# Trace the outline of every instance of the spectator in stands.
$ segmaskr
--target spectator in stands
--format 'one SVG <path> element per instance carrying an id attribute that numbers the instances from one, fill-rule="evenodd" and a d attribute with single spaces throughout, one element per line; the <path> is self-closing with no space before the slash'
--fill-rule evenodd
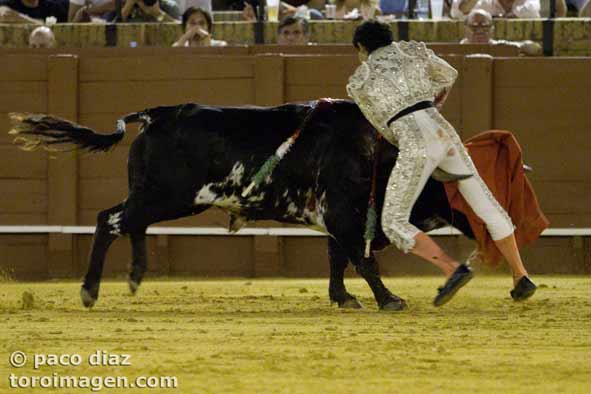
<path id="1" fill-rule="evenodd" d="M 180 12 L 177 3 L 173 0 L 125 0 L 121 13 L 123 22 L 176 22 L 180 17 Z"/>
<path id="2" fill-rule="evenodd" d="M 409 0 L 379 0 L 379 6 L 383 16 L 379 19 L 383 22 L 391 22 L 398 18 L 405 18 L 408 14 Z M 442 17 L 446 18 L 450 18 L 450 12 L 452 4 L 452 0 L 443 0 Z M 415 13 L 419 18 L 421 11 L 418 6 L 429 7 L 428 2 L 424 2 L 416 4 Z M 428 13 L 428 8 L 424 8 Z"/>
<path id="3" fill-rule="evenodd" d="M 242 10 L 242 19 L 246 21 L 255 22 L 257 19 L 257 13 L 254 9 L 258 6 L 255 3 L 254 5 L 249 2 L 244 1 L 244 6 Z"/>
<path id="4" fill-rule="evenodd" d="M 286 0 L 281 3 L 283 16 L 293 16 L 302 17 L 308 19 L 316 20 L 320 20 L 324 19 L 324 15 L 322 12 L 325 8 L 327 1 L 325 0 Z"/>
<path id="5" fill-rule="evenodd" d="M 584 5 L 580 10 L 579 13 L 579 17 L 591 18 L 591 0 L 587 0 L 587 1 Z"/>
<path id="6" fill-rule="evenodd" d="M 41 24 L 45 22 L 46 18 L 51 17 L 55 17 L 57 22 L 67 22 L 68 4 L 68 0 L 0 0 L 0 23 L 28 23 Z"/>
<path id="7" fill-rule="evenodd" d="M 488 44 L 492 45 L 499 44 L 503 44 L 517 46 L 524 55 L 533 56 L 538 56 L 542 54 L 542 48 L 540 44 L 530 41 L 517 41 L 493 40 L 494 27 L 492 17 L 488 11 L 477 9 L 473 9 L 468 15 L 465 21 L 465 26 L 464 30 L 465 34 L 465 38 L 459 43 L 464 44 Z"/>
<path id="8" fill-rule="evenodd" d="M 52 31 L 49 27 L 45 26 L 40 26 L 33 30 L 29 37 L 29 48 L 54 48 L 56 43 L 55 37 Z"/>
<path id="9" fill-rule="evenodd" d="M 309 42 L 309 35 L 308 22 L 303 18 L 288 16 L 281 20 L 278 26 L 277 44 L 282 45 L 307 45 Z"/>
<path id="10" fill-rule="evenodd" d="M 324 19 L 324 16 L 320 10 L 313 7 L 319 7 L 323 4 L 325 4 L 325 0 L 305 0 L 288 0 L 280 2 L 279 15 L 280 20 L 287 16 L 294 16 L 317 20 Z M 258 4 L 258 0 L 250 0 L 244 2 L 244 7 L 242 10 L 242 20 L 253 22 L 257 20 Z"/>
<path id="11" fill-rule="evenodd" d="M 190 47 L 213 46 L 225 46 L 228 44 L 224 41 L 216 40 L 211 37 L 213 26 L 213 20 L 211 14 L 203 9 L 194 7 L 190 7 L 182 14 L 182 21 L 183 33 L 179 39 L 172 45 L 176 47 Z"/>
<path id="12" fill-rule="evenodd" d="M 70 0 L 68 15 L 68 21 L 75 23 L 86 22 L 91 22 L 94 17 L 100 20 L 107 20 L 109 13 L 115 12 L 115 0 Z"/>
<path id="13" fill-rule="evenodd" d="M 567 5 L 567 1 L 563 0 L 556 0 L 555 5 L 556 3 L 556 13 L 555 17 L 567 17 L 568 9 Z M 585 0 L 574 0 L 572 1 L 576 1 L 580 2 Z"/>
<path id="14" fill-rule="evenodd" d="M 188 8 L 192 7 L 196 8 L 200 8 L 212 14 L 213 10 L 212 4 L 212 0 L 185 0 L 184 2 L 185 6 L 185 9 L 180 9 L 181 13 L 184 13 Z M 225 10 L 230 8 L 218 8 L 221 10 Z M 177 3 L 182 3 L 182 1 L 177 1 Z"/>
<path id="15" fill-rule="evenodd" d="M 374 17 L 382 14 L 380 8 L 374 0 L 336 0 L 336 19 L 361 19 L 366 20 L 373 19 Z"/>
<path id="16" fill-rule="evenodd" d="M 556 10 L 557 17 L 578 17 L 586 2 L 586 0 L 557 0 L 556 4 L 557 12 Z M 560 14 L 559 10 L 560 6 L 559 2 L 565 3 L 564 4 L 566 12 L 565 15 L 558 15 Z"/>
<path id="17" fill-rule="evenodd" d="M 501 18 L 540 18 L 540 0 L 453 0 L 451 12 L 452 18 L 460 19 L 464 20 L 472 9 L 481 9 L 486 11 L 494 17 Z"/>
<path id="18" fill-rule="evenodd" d="M 381 11 L 384 16 L 383 21 L 392 21 L 396 19 L 397 16 L 399 18 L 408 15 L 408 0 L 380 0 L 379 5 Z"/>

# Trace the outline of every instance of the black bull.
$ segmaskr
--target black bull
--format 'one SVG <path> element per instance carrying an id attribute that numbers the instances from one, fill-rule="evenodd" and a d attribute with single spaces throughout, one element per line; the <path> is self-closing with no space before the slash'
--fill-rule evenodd
<path id="1" fill-rule="evenodd" d="M 132 266 L 129 278 L 130 290 L 135 293 L 147 268 L 145 231 L 152 223 L 198 214 L 215 205 L 230 213 L 233 227 L 246 220 L 270 220 L 301 224 L 327 232 L 330 267 L 329 297 L 341 307 L 360 307 L 355 297 L 347 292 L 344 283 L 344 272 L 349 260 L 369 285 L 380 309 L 398 310 L 406 308 L 406 302 L 390 292 L 382 282 L 375 257 L 364 258 L 364 227 L 371 185 L 374 151 L 378 149 L 376 208 L 380 218 L 386 182 L 398 154 L 397 147 L 376 138 L 376 134 L 355 104 L 347 101 L 336 101 L 315 112 L 292 149 L 274 170 L 271 179 L 257 187 L 244 199 L 241 193 L 264 162 L 299 126 L 313 104 L 290 104 L 271 108 L 249 107 L 215 107 L 192 104 L 154 108 L 129 115 L 118 123 L 118 132 L 108 135 L 97 134 L 93 130 L 49 116 L 37 115 L 12 115 L 15 126 L 11 132 L 25 142 L 25 150 L 43 146 L 50 148 L 60 144 L 72 144 L 91 151 L 107 150 L 122 139 L 126 123 L 143 122 L 143 132 L 136 137 L 130 148 L 128 164 L 129 194 L 125 201 L 98 214 L 88 269 L 81 291 L 84 306 L 90 307 L 96 302 L 106 253 L 112 242 L 121 235 L 129 234 L 132 246 Z M 452 223 L 471 238 L 472 232 L 464 215 L 450 208 L 442 183 L 430 179 L 412 211 L 411 222 L 425 232 Z M 390 244 L 379 226 L 371 250 L 380 250 Z"/>

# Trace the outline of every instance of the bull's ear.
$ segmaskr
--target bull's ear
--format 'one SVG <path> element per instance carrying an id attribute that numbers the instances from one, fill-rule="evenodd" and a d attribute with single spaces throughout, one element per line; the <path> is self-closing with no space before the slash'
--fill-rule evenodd
<path id="1" fill-rule="evenodd" d="M 471 174 L 455 174 L 445 171 L 440 168 L 436 168 L 431 175 L 433 179 L 444 183 L 457 181 L 464 180 L 469 178 L 473 175 Z"/>

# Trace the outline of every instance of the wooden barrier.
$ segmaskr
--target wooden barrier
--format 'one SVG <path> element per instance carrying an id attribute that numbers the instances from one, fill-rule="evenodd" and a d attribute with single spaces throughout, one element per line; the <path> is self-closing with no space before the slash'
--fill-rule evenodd
<path id="1" fill-rule="evenodd" d="M 224 56 L 190 50 L 144 48 L 140 50 L 115 48 L 111 50 L 80 49 L 64 55 L 16 50 L 0 51 L 0 130 L 8 130 L 8 112 L 52 112 L 104 132 L 112 132 L 117 117 L 150 106 L 195 102 L 224 105 L 258 104 L 269 105 L 327 97 L 344 98 L 346 80 L 358 63 L 353 53 L 338 53 L 326 55 L 266 53 L 251 55 L 246 47 Z M 585 112 L 591 91 L 586 75 L 591 59 L 544 58 L 539 59 L 449 55 L 445 58 L 461 72 L 443 113 L 465 138 L 485 129 L 498 128 L 514 131 L 524 148 L 525 159 L 536 171 L 530 176 L 545 211 L 555 227 L 590 227 L 591 213 L 585 202 L 590 190 L 586 154 L 590 148 L 586 134 L 591 122 Z M 127 149 L 136 132 L 131 127 L 124 141 L 110 153 L 49 155 L 44 152 L 25 153 L 15 149 L 6 133 L 0 133 L 0 151 L 5 159 L 0 169 L 0 225 L 22 224 L 93 225 L 98 211 L 119 203 L 127 194 L 126 165 Z M 258 236 L 239 238 L 158 235 L 150 237 L 151 273 L 175 273 L 207 275 L 274 276 L 320 275 L 326 273 L 324 240 Z M 36 278 L 78 275 L 84 271 L 91 236 L 85 235 L 58 234 L 0 235 L 0 269 L 13 270 L 18 278 Z M 537 272 L 589 272 L 591 245 L 586 238 L 565 238 L 540 241 L 528 254 L 539 261 Z M 406 256 L 389 252 L 381 256 L 387 274 L 433 272 L 426 265 Z M 227 226 L 227 216 L 216 208 L 201 215 L 163 224 L 167 226 Z M 122 272 L 129 261 L 129 248 L 125 240 L 119 240 L 110 255 L 107 272 Z M 453 236 L 445 241 L 455 254 L 468 255 L 469 242 Z M 253 226 L 282 226 L 274 222 L 262 222 Z M 199 261 L 192 260 L 199 249 Z"/>
<path id="2" fill-rule="evenodd" d="M 343 54 L 352 55 L 356 55 L 356 50 L 350 43 L 345 44 L 321 44 L 301 46 L 261 45 L 249 46 L 249 53 L 254 54 L 264 54 L 273 53 L 302 55 L 306 54 L 315 55 Z M 444 43 L 427 43 L 428 47 L 432 49 L 440 55 L 457 55 L 480 54 L 487 54 L 496 57 L 515 57 L 519 56 L 519 50 L 516 46 L 503 44 L 495 45 L 487 45 Z"/>

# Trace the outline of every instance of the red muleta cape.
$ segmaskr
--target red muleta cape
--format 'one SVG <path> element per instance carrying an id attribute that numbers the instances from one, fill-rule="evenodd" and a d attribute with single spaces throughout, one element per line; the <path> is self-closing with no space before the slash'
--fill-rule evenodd
<path id="1" fill-rule="evenodd" d="M 515 233 L 516 240 L 519 247 L 529 244 L 535 241 L 545 229 L 549 227 L 549 222 L 542 212 L 533 189 L 524 172 L 521 148 L 513 134 L 507 131 L 499 130 L 491 130 L 477 135 L 469 139 L 464 143 L 480 175 L 503 208 L 507 211 L 516 228 Z M 444 183 L 447 196 L 452 208 L 462 212 L 467 218 L 473 231 L 484 261 L 492 265 L 496 265 L 502 260 L 502 255 L 494 243 L 483 222 L 470 207 L 459 192 L 457 182 Z"/>

